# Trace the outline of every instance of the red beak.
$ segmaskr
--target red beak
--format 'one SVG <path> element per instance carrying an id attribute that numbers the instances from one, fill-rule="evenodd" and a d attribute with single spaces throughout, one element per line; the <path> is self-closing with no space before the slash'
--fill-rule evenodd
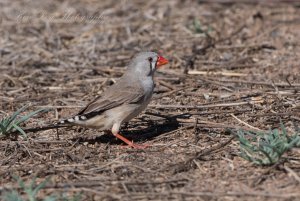
<path id="1" fill-rule="evenodd" d="M 169 63 L 169 61 L 163 57 L 162 56 L 158 56 L 157 65 L 157 67 L 160 67 L 168 63 Z"/>

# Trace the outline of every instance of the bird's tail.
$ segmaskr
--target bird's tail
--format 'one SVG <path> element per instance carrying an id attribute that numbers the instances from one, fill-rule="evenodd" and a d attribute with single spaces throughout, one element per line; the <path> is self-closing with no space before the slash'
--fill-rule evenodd
<path id="1" fill-rule="evenodd" d="M 57 125 L 68 125 L 72 124 L 70 125 L 74 124 L 72 125 L 76 124 L 80 124 L 81 120 L 82 121 L 88 120 L 86 119 L 88 118 L 82 115 L 76 115 L 76 116 L 66 119 L 60 121 L 54 124 Z"/>

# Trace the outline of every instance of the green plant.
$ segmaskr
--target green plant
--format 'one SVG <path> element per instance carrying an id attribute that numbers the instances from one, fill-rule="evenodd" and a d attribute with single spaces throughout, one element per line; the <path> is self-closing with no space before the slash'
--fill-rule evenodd
<path id="1" fill-rule="evenodd" d="M 237 132 L 240 144 L 241 156 L 245 159 L 258 165 L 270 165 L 274 164 L 279 161 L 279 160 L 285 152 L 294 147 L 300 147 L 300 137 L 298 131 L 294 134 L 289 136 L 285 127 L 281 122 L 281 130 L 277 129 L 271 130 L 265 133 L 251 131 L 245 131 L 241 130 Z"/>
<path id="2" fill-rule="evenodd" d="M 3 197 L 3 200 L 6 201 L 23 201 L 22 197 L 19 195 L 17 191 L 12 191 L 10 192 L 6 192 Z"/>
<path id="3" fill-rule="evenodd" d="M 199 34 L 205 34 L 207 36 L 209 32 L 211 32 L 213 30 L 211 26 L 206 27 L 202 25 L 202 24 L 199 20 L 195 18 L 196 19 L 193 19 L 190 29 L 196 33 Z"/>
<path id="4" fill-rule="evenodd" d="M 20 118 L 20 114 L 26 110 L 29 106 L 27 105 L 25 105 L 10 116 L 2 119 L 0 121 L 0 138 L 10 136 L 10 134 L 16 131 L 20 133 L 25 137 L 27 137 L 26 133 L 24 131 L 20 126 L 20 124 L 24 123 L 26 121 L 30 118 L 38 113 L 49 111 L 46 109 L 40 109 L 32 112 L 24 116 L 21 116 Z"/>
<path id="5" fill-rule="evenodd" d="M 49 182 L 49 178 L 48 178 L 39 184 L 36 183 L 36 178 L 32 179 L 32 180 L 27 186 L 25 183 L 21 178 L 15 177 L 14 178 L 18 183 L 21 189 L 19 193 L 17 190 L 13 190 L 5 192 L 4 193 L 1 200 L 8 201 L 80 201 L 81 199 L 81 194 L 77 194 L 72 197 L 69 197 L 65 195 L 60 196 L 52 195 L 48 196 L 43 199 L 38 199 L 37 196 L 38 192 L 42 189 L 45 188 L 46 184 Z M 24 196 L 21 195 L 21 192 L 24 192 Z"/>
<path id="6" fill-rule="evenodd" d="M 196 19 L 194 19 L 193 22 L 193 26 L 195 33 L 204 33 L 204 31 L 202 27 L 203 27 L 200 21 Z"/>
<path id="7" fill-rule="evenodd" d="M 46 183 L 50 180 L 48 179 L 47 179 L 36 186 L 36 178 L 32 179 L 32 180 L 29 185 L 26 185 L 24 181 L 20 178 L 16 177 L 14 177 L 15 181 L 16 179 L 20 187 L 25 193 L 28 201 L 37 201 L 37 195 L 40 190 L 45 187 Z M 20 194 L 15 190 L 14 190 L 4 193 L 3 200 L 6 201 L 24 201 L 24 200 Z M 55 201 L 55 198 L 52 196 L 45 198 L 44 201 Z"/>

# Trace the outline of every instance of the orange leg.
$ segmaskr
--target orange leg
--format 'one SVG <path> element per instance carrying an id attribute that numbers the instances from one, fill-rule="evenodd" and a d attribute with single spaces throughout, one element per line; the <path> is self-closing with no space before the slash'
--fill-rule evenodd
<path id="1" fill-rule="evenodd" d="M 119 134 L 114 134 L 115 137 L 116 135 L 116 137 L 124 142 L 129 146 L 133 148 L 140 149 L 144 149 L 149 146 L 147 145 L 139 145 L 135 144 L 131 141 Z"/>

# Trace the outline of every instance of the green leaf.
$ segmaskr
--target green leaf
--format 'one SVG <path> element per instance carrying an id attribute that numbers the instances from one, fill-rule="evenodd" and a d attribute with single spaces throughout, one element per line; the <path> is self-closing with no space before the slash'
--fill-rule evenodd
<path id="1" fill-rule="evenodd" d="M 55 196 L 50 196 L 46 197 L 43 201 L 56 201 L 59 199 Z"/>
<path id="2" fill-rule="evenodd" d="M 46 112 L 50 110 L 47 109 L 41 109 L 34 111 L 30 113 L 25 116 L 24 116 L 18 120 L 17 119 L 16 123 L 18 126 L 19 124 L 24 122 L 26 121 L 33 116 L 37 114 L 42 112 Z"/>
<path id="3" fill-rule="evenodd" d="M 281 130 L 277 129 L 271 130 L 265 133 L 259 132 L 252 132 L 240 130 L 237 133 L 239 138 L 241 155 L 240 156 L 249 161 L 259 165 L 271 165 L 279 161 L 283 154 L 293 147 L 300 146 L 300 136 L 297 134 L 292 135 L 292 137 L 288 137 L 288 134 L 286 128 L 281 121 Z"/>
<path id="4" fill-rule="evenodd" d="M 12 177 L 16 180 L 21 188 L 22 193 L 21 191 L 20 193 L 15 190 L 7 191 L 9 192 L 4 192 L 3 196 L 0 197 L 3 201 L 59 201 L 57 200 L 66 201 L 80 201 L 81 199 L 81 194 L 79 193 L 73 196 L 69 197 L 65 195 L 52 195 L 48 196 L 42 200 L 37 198 L 38 192 L 44 188 L 49 181 L 50 179 L 49 177 L 47 178 L 39 184 L 37 186 L 36 182 L 36 178 L 35 176 L 27 186 L 24 181 L 19 177 L 13 175 Z M 25 199 L 25 200 L 22 199 L 21 192 Z"/>
<path id="5" fill-rule="evenodd" d="M 27 134 L 18 126 L 15 124 L 13 124 L 13 127 L 17 130 L 26 138 L 27 138 Z"/>
<path id="6" fill-rule="evenodd" d="M 9 136 L 11 131 L 17 131 L 23 135 L 24 137 L 28 137 L 22 128 L 20 128 L 20 124 L 26 121 L 33 116 L 41 112 L 45 112 L 50 110 L 48 109 L 40 109 L 32 112 L 26 115 L 19 118 L 18 117 L 19 115 L 29 107 L 29 105 L 25 105 L 15 112 L 14 112 L 12 116 L 5 118 L 0 121 L 0 137 L 2 137 Z"/>
<path id="7" fill-rule="evenodd" d="M 46 186 L 46 185 L 49 181 L 49 178 L 47 178 L 47 179 L 40 183 L 33 191 L 33 195 L 36 196 L 39 191 Z"/>
<path id="8" fill-rule="evenodd" d="M 22 107 L 18 110 L 10 117 L 8 119 L 8 125 L 12 123 L 17 117 L 19 114 L 26 110 L 26 109 L 30 106 L 26 105 Z"/>
<path id="9" fill-rule="evenodd" d="M 14 191 L 6 192 L 5 192 L 3 197 L 1 198 L 5 201 L 23 201 L 22 197 L 17 193 L 19 192 L 12 190 Z"/>

